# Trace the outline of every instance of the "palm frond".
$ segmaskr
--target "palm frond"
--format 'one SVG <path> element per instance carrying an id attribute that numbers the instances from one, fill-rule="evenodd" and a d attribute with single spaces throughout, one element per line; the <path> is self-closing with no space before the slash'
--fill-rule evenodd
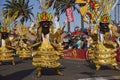
<path id="1" fill-rule="evenodd" d="M 17 14 L 17 16 L 14 17 L 14 19 L 17 19 L 19 16 L 23 16 L 21 20 L 22 22 L 21 23 L 24 23 L 24 21 L 26 21 L 28 20 L 31 19 L 30 17 L 35 16 L 33 15 L 32 10 L 33 9 L 33 5 L 29 5 L 30 0 L 6 0 L 6 3 L 5 4 L 3 4 L 4 7 L 3 8 L 8 11 L 8 9 L 11 9 L 12 10 L 10 14 L 10 17 L 12 17 L 14 14 Z M 4 14 L 7 16 L 7 13 Z M 27 16 L 32 15 L 30 17 Z M 18 13 L 18 14 L 17 13 Z"/>
<path id="2" fill-rule="evenodd" d="M 7 5 L 8 4 L 12 4 L 12 2 L 8 0 L 6 0 Z"/>
<path id="3" fill-rule="evenodd" d="M 16 18 L 17 18 L 18 14 L 18 12 L 20 11 L 17 11 L 13 14 L 12 19 L 14 22 Z"/>

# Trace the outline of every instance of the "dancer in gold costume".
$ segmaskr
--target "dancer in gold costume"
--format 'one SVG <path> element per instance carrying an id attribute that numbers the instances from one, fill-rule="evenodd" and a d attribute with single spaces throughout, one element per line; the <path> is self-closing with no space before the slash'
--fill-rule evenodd
<path id="1" fill-rule="evenodd" d="M 27 59 L 31 57 L 30 52 L 30 47 L 28 47 L 27 38 L 26 40 L 25 36 L 20 36 L 20 40 L 19 40 L 17 48 L 17 52 L 18 56 L 22 59 Z M 30 45 L 29 44 L 29 46 L 30 46 Z"/>
<path id="2" fill-rule="evenodd" d="M 12 64 L 15 65 L 13 53 L 13 49 L 15 49 L 9 45 L 5 45 L 7 44 L 8 34 L 6 32 L 2 32 L 1 35 L 1 41 L 0 54 L 0 64 L 2 64 L 2 61 L 12 61 Z"/>
<path id="3" fill-rule="evenodd" d="M 95 54 L 94 53 L 95 58 L 93 62 L 94 62 L 96 66 L 96 70 L 99 70 L 102 65 L 109 65 L 113 66 L 115 70 L 120 70 L 116 61 L 116 57 L 115 59 L 116 53 L 115 55 L 116 49 L 107 48 L 103 45 L 105 44 L 100 43 L 96 45 L 96 49 Z"/>
<path id="4" fill-rule="evenodd" d="M 43 12 L 43 13 L 39 15 L 41 15 L 40 22 L 39 21 L 40 27 L 38 29 L 39 37 L 40 41 L 37 43 L 31 46 L 34 47 L 32 48 L 37 47 L 37 49 L 33 51 L 33 60 L 32 64 L 36 67 L 37 71 L 37 76 L 40 77 L 41 75 L 41 71 L 44 67 L 49 68 L 54 68 L 56 71 L 58 75 L 62 75 L 62 74 L 59 70 L 60 65 L 62 65 L 57 61 L 61 58 L 62 54 L 63 47 L 59 44 L 55 42 L 52 41 L 54 40 L 49 40 L 52 38 L 50 38 L 51 36 L 49 35 L 50 31 L 50 28 L 53 29 L 51 25 L 52 25 L 52 21 L 51 21 L 52 19 L 51 14 L 46 13 L 48 12 Z"/>
<path id="5" fill-rule="evenodd" d="M 24 25 L 20 24 L 21 25 L 17 25 L 16 27 L 19 33 L 19 35 L 16 40 L 17 40 L 16 49 L 16 51 L 18 55 L 21 59 L 27 59 L 31 57 L 30 52 L 30 44 L 27 39 L 26 35 L 28 31 L 28 30 Z M 29 46 L 29 47 L 28 48 L 28 46 Z"/>
<path id="6" fill-rule="evenodd" d="M 89 49 L 87 50 L 90 52 L 89 57 L 90 55 L 91 62 L 93 62 L 95 64 L 96 68 L 96 70 L 99 70 L 102 65 L 112 65 L 110 66 L 114 67 L 115 70 L 120 70 L 120 67 L 119 69 L 115 56 L 116 56 L 116 52 L 117 48 L 116 50 L 117 43 L 112 41 L 109 41 L 111 40 L 107 38 L 112 34 L 110 34 L 110 30 L 115 31 L 110 28 L 109 27 L 109 23 L 107 19 L 106 21 L 106 17 L 108 17 L 107 15 L 103 15 L 102 22 L 100 22 L 100 27 L 99 31 L 100 29 L 100 34 L 102 34 L 101 38 L 100 36 L 99 38 L 101 39 L 98 39 L 98 33 L 96 37 L 94 36 L 93 35 L 95 34 L 92 34 L 91 38 L 94 39 L 91 41 L 93 41 L 90 45 Z M 116 36 L 117 38 L 117 35 Z"/>

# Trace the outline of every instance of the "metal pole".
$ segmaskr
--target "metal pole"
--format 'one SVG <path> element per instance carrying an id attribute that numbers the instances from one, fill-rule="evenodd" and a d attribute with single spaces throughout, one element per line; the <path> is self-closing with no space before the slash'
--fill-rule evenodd
<path id="1" fill-rule="evenodd" d="M 120 25 L 120 20 L 119 17 L 120 19 L 119 13 L 120 15 L 120 10 L 119 12 L 120 8 L 119 9 L 120 5 L 119 3 L 118 5 L 118 22 Z"/>
<path id="2" fill-rule="evenodd" d="M 115 8 L 114 14 L 115 20 L 115 24 L 116 22 L 116 6 Z"/>
<path id="3" fill-rule="evenodd" d="M 118 9 L 118 16 L 117 14 L 118 18 L 117 16 L 118 20 L 117 23 L 119 23 L 119 4 L 117 5 Z"/>

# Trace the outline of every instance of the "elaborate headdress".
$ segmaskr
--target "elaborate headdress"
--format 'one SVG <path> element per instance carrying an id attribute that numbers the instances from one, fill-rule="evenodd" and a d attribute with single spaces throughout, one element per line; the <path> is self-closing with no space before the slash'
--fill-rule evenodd
<path id="1" fill-rule="evenodd" d="M 52 14 L 50 13 L 48 13 L 44 11 L 42 13 L 38 13 L 37 15 L 38 21 L 52 21 Z"/>
<path id="2" fill-rule="evenodd" d="M 102 17 L 101 15 L 101 22 L 104 23 L 109 23 L 111 18 L 111 17 L 106 14 L 105 13 Z"/>
<path id="3" fill-rule="evenodd" d="M 10 32 L 10 28 L 6 27 L 0 27 L 0 32 L 4 32 L 9 33 Z"/>

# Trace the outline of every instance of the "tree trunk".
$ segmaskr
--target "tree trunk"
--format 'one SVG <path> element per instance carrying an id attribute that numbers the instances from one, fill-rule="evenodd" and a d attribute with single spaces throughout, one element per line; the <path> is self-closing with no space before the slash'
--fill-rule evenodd
<path id="1" fill-rule="evenodd" d="M 85 29 L 84 28 L 84 24 L 83 17 L 81 14 L 81 30 Z"/>
<path id="2" fill-rule="evenodd" d="M 70 32 L 70 22 L 68 22 L 68 32 Z"/>

